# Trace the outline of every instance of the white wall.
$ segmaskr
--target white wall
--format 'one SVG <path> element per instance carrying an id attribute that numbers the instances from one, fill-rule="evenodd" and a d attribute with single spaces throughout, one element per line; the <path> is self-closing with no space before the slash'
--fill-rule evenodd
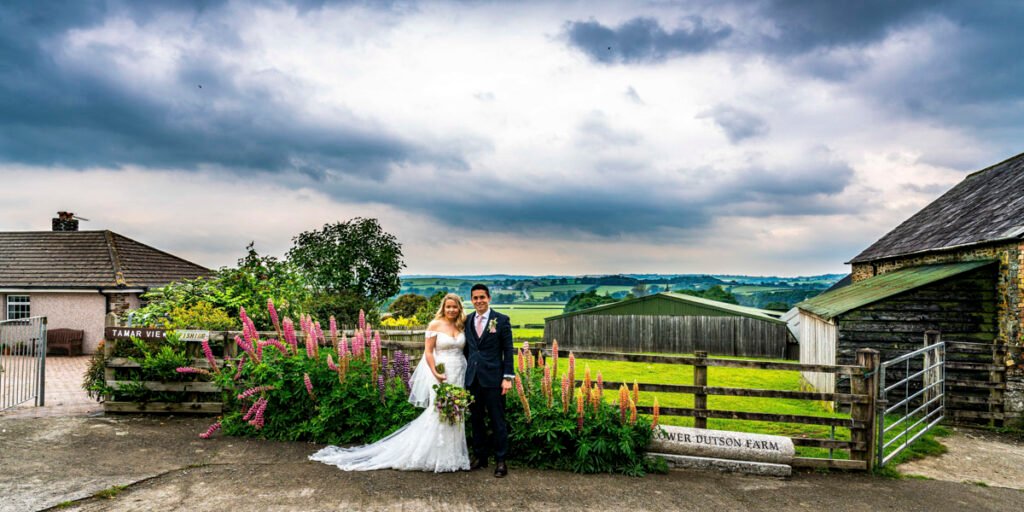
<path id="1" fill-rule="evenodd" d="M 56 293 L 34 292 L 30 294 L 32 316 L 47 316 L 47 329 L 66 328 L 84 330 L 83 345 L 83 352 L 89 354 L 96 352 L 99 342 L 103 339 L 104 329 L 104 320 L 106 309 L 106 297 L 98 292 L 92 293 Z"/>

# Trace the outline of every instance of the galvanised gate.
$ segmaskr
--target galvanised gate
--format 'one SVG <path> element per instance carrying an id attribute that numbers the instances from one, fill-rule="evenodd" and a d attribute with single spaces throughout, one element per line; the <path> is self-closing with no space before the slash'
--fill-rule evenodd
<path id="1" fill-rule="evenodd" d="M 33 400 L 38 407 L 44 405 L 45 387 L 46 317 L 32 317 L 23 319 L 0 321 L 0 412 Z"/>

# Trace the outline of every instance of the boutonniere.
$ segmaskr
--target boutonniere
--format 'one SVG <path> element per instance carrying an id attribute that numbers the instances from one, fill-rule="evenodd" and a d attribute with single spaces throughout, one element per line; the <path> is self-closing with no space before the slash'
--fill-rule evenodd
<path id="1" fill-rule="evenodd" d="M 493 334 L 497 332 L 497 320 L 495 319 L 491 319 L 488 324 L 488 328 L 489 332 Z"/>

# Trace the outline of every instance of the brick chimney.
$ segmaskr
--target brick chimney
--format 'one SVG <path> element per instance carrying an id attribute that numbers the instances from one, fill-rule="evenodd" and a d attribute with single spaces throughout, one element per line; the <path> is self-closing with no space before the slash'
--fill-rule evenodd
<path id="1" fill-rule="evenodd" d="M 73 213 L 61 211 L 57 213 L 58 217 L 52 219 L 52 231 L 78 231 L 79 220 L 75 218 Z"/>

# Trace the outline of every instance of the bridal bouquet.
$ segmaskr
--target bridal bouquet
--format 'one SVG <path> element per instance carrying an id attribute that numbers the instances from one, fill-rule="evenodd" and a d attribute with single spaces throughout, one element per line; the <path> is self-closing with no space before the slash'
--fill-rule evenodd
<path id="1" fill-rule="evenodd" d="M 455 425 L 463 422 L 469 406 L 473 401 L 472 395 L 464 388 L 447 383 L 441 383 L 433 386 L 436 393 L 436 397 L 435 406 L 439 414 L 441 421 Z"/>

